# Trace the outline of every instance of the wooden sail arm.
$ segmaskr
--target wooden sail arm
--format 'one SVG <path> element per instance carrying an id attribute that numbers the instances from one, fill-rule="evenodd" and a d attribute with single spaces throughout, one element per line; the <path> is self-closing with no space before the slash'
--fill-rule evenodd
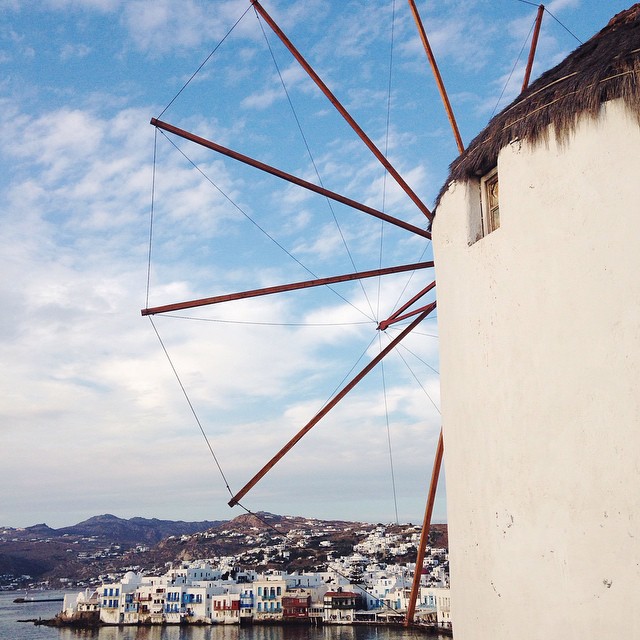
<path id="1" fill-rule="evenodd" d="M 232 507 L 236 505 L 275 465 L 282 458 L 334 407 L 392 350 L 416 327 L 429 315 L 426 310 L 409 325 L 395 338 L 374 358 L 346 385 L 277 453 L 245 484 L 243 488 L 232 497 L 228 504 Z"/>
<path id="2" fill-rule="evenodd" d="M 527 64 L 521 91 L 527 89 L 529 82 L 533 64 L 543 16 L 545 8 L 543 4 L 539 4 L 538 8 L 534 30 Z"/>
<path id="3" fill-rule="evenodd" d="M 426 505 L 421 534 L 417 555 L 413 581 L 405 621 L 405 626 L 409 626 L 413 621 L 415 613 L 417 598 L 419 594 L 420 585 L 420 581 L 428 539 L 440 471 L 444 450 L 443 437 L 443 433 L 441 428 L 437 446 L 432 472 L 428 497 Z"/>
<path id="4" fill-rule="evenodd" d="M 161 129 L 248 165 L 304 188 L 363 212 L 430 240 L 432 234 L 428 231 L 377 210 L 373 208 L 341 195 L 245 155 L 168 123 L 152 118 L 151 124 Z"/>
<path id="5" fill-rule="evenodd" d="M 253 5 L 256 10 L 315 83 L 369 149 L 419 209 L 429 220 L 433 220 L 433 214 L 406 182 L 390 162 L 361 128 L 349 113 L 284 33 L 273 19 L 262 6 L 258 0 L 251 0 Z"/>
<path id="6" fill-rule="evenodd" d="M 314 287 L 368 278 L 433 267 L 434 261 L 424 262 L 390 267 L 311 280 L 251 290 L 182 302 L 174 303 L 156 307 L 142 309 L 141 314 L 145 316 L 216 304 L 236 300 L 249 298 Z"/>
<path id="7" fill-rule="evenodd" d="M 408 0 L 420 37 L 435 78 L 437 86 L 449 120 L 459 152 L 463 153 L 464 147 L 453 111 L 438 67 L 425 30 L 416 5 L 414 0 Z"/>
<path id="8" fill-rule="evenodd" d="M 396 323 L 414 316 L 425 311 L 430 314 L 437 306 L 436 300 L 434 302 L 404 314 L 396 317 L 391 321 L 384 321 L 378 325 L 378 330 L 386 330 L 390 324 Z"/>
<path id="9" fill-rule="evenodd" d="M 404 304 L 387 319 L 379 323 L 378 329 L 384 331 L 392 324 L 398 321 L 398 317 L 418 300 L 435 287 L 436 282 L 433 281 Z"/>

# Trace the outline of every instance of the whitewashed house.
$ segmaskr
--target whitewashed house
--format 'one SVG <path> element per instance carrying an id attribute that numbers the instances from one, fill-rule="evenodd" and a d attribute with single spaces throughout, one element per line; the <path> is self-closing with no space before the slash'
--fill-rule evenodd
<path id="1" fill-rule="evenodd" d="M 86 589 L 76 594 L 64 594 L 63 609 L 59 617 L 65 621 L 89 621 L 99 619 L 101 597 L 98 590 Z"/>
<path id="2" fill-rule="evenodd" d="M 117 624 L 137 622 L 138 618 L 138 604 L 135 600 L 135 594 L 143 579 L 141 575 L 133 572 L 127 572 L 121 581 L 112 583 L 104 583 L 98 590 L 100 605 L 100 621 L 106 624 Z"/>
<path id="3" fill-rule="evenodd" d="M 451 593 L 449 588 L 429 587 L 421 587 L 419 593 L 418 612 L 435 612 L 434 620 L 437 625 L 444 628 L 448 628 L 452 626 L 451 609 Z"/>
<path id="4" fill-rule="evenodd" d="M 216 624 L 240 624 L 240 607 L 241 593 L 223 593 L 216 595 L 211 595 L 210 604 L 211 609 L 209 619 Z"/>
<path id="5" fill-rule="evenodd" d="M 268 575 L 259 576 L 253 583 L 254 601 L 254 608 L 253 610 L 254 618 L 258 620 L 274 620 L 281 619 L 283 615 L 282 598 L 286 591 L 287 586 L 286 579 L 281 575 Z"/>

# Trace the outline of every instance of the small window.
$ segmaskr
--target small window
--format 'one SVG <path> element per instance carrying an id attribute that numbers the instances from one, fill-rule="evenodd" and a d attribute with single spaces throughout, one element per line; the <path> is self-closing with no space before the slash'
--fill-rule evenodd
<path id="1" fill-rule="evenodd" d="M 499 190 L 499 184 L 497 167 L 481 179 L 481 190 L 483 218 L 483 235 L 493 232 L 500 227 Z"/>

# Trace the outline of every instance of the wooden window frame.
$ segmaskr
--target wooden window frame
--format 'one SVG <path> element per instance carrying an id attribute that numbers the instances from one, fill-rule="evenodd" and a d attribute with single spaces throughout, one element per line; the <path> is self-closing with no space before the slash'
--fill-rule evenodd
<path id="1" fill-rule="evenodd" d="M 499 179 L 498 178 L 498 170 L 496 166 L 495 168 L 481 178 L 481 197 L 482 219 L 482 235 L 485 236 L 494 231 L 500 227 Z"/>

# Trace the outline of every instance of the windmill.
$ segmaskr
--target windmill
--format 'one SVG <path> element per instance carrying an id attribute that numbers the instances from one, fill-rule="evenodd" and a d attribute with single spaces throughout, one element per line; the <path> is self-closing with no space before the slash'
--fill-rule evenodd
<path id="1" fill-rule="evenodd" d="M 420 306 L 419 300 L 433 290 L 435 282 L 431 282 L 391 316 L 378 324 L 381 329 L 387 328 L 391 323 L 411 317 L 416 317 L 397 338 L 385 349 L 328 403 L 238 492 L 232 496 L 230 504 L 236 504 L 273 466 L 280 459 L 386 355 L 425 318 L 435 310 L 435 301 Z M 197 136 L 157 118 L 151 121 L 156 127 L 213 150 L 342 203 L 424 238 L 430 238 L 430 231 L 404 222 L 385 213 L 362 204 L 276 168 L 250 158 L 203 137 Z M 356 273 L 297 282 L 292 284 L 206 298 L 148 308 L 143 311 L 145 315 L 179 310 L 192 307 L 254 296 L 258 296 L 290 290 L 301 289 L 362 278 L 398 273 L 404 269 L 433 268 L 433 262 L 424 262 Z M 365 144 L 429 221 L 433 220 L 433 214 L 420 200 L 409 186 L 352 118 L 258 2 L 252 2 L 253 6 L 312 77 L 341 114 L 358 133 Z M 443 441 L 440 437 L 423 531 L 428 531 L 439 468 L 443 453 Z M 542 13 L 539 9 L 526 78 L 522 86 L 526 89 Z M 481 217 L 472 234 L 474 240 L 492 225 Z M 429 55 L 429 45 L 413 2 L 410 1 L 425 48 Z M 473 146 L 471 152 L 465 154 L 464 158 L 474 157 L 477 147 Z M 445 107 L 449 103 L 440 81 Z M 462 144 L 458 133 L 455 138 L 461 152 Z M 456 135 L 455 120 L 451 117 L 452 127 Z M 435 76 L 439 77 L 432 55 Z M 467 234 L 465 241 L 468 245 L 472 238 Z M 426 544 L 426 537 L 422 537 L 421 548 Z M 496 217 L 492 226 L 497 230 Z M 496 181 L 494 194 L 498 194 Z M 454 168 L 453 179 L 457 176 Z M 531 87 L 530 92 L 538 90 Z"/>
<path id="2" fill-rule="evenodd" d="M 465 474 L 448 473 L 447 489 L 455 631 L 460 638 L 607 637 L 638 634 L 640 624 L 637 608 L 626 606 L 622 593 L 635 593 L 640 585 L 637 538 L 640 439 L 638 433 L 640 279 L 635 239 L 638 234 L 640 115 L 640 4 L 613 17 L 607 26 L 535 82 L 487 125 L 454 166 L 440 198 L 433 228 L 438 273 L 442 400 L 447 469 L 465 469 Z"/>

